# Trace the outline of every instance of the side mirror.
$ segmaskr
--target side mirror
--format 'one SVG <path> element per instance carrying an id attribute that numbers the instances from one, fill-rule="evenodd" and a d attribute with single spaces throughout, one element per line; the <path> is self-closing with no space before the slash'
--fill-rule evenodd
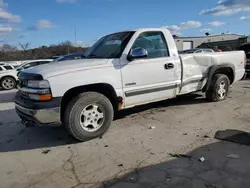
<path id="1" fill-rule="evenodd" d="M 19 71 L 23 70 L 22 66 L 21 68 L 17 68 L 16 70 Z"/>
<path id="2" fill-rule="evenodd" d="M 142 58 L 144 58 L 148 56 L 148 53 L 146 49 L 139 47 L 138 48 L 132 49 L 132 50 L 129 57 L 130 60 Z"/>

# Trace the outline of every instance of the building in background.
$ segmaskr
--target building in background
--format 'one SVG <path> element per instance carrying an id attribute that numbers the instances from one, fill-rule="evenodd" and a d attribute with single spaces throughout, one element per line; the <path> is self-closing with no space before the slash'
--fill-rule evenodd
<path id="1" fill-rule="evenodd" d="M 175 37 L 174 36 L 176 45 L 179 51 L 195 48 L 200 47 L 210 47 L 212 48 L 214 46 L 228 46 L 233 49 L 241 43 L 241 44 L 247 42 L 247 37 L 243 35 L 233 34 L 222 34 L 220 35 L 210 35 L 198 37 Z"/>

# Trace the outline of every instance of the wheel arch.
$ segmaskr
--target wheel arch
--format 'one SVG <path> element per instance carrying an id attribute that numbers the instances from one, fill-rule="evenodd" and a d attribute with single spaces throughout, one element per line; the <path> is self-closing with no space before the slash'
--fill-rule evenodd
<path id="1" fill-rule="evenodd" d="M 209 71 L 208 75 L 208 79 L 206 84 L 204 88 L 203 87 L 203 92 L 209 91 L 208 90 L 212 82 L 213 76 L 217 74 L 223 74 L 227 75 L 230 81 L 230 85 L 231 84 L 234 82 L 235 78 L 235 69 L 234 65 L 233 65 L 229 63 L 224 63 L 226 64 L 216 65 L 212 66 Z"/>
<path id="2" fill-rule="evenodd" d="M 115 111 L 117 111 L 119 108 L 119 103 L 122 103 L 122 97 L 117 96 L 117 94 L 115 90 L 112 85 L 105 83 L 96 83 L 98 84 L 93 84 L 81 86 L 79 86 L 69 89 L 63 96 L 61 102 L 61 120 L 63 123 L 63 115 L 68 104 L 74 97 L 84 92 L 92 91 L 93 92 L 97 92 L 102 94 L 108 98 L 111 102 Z"/>
<path id="3" fill-rule="evenodd" d="M 16 81 L 18 80 L 12 75 L 6 75 L 0 78 L 0 83 L 1 83 L 3 79 L 8 77 L 12 78 Z"/>

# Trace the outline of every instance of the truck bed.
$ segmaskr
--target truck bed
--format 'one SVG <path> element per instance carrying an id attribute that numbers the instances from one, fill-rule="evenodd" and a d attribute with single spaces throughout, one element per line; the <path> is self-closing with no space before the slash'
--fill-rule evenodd
<path id="1" fill-rule="evenodd" d="M 207 81 L 209 70 L 210 67 L 225 64 L 231 64 L 235 71 L 235 77 L 234 81 L 238 81 L 239 80 L 243 77 L 245 72 L 244 63 L 244 58 L 243 51 L 231 51 L 229 52 L 224 52 L 206 53 L 190 54 L 186 54 L 180 55 L 181 60 L 182 64 L 182 86 L 180 89 L 180 94 L 183 94 L 201 90 L 205 85 Z"/>

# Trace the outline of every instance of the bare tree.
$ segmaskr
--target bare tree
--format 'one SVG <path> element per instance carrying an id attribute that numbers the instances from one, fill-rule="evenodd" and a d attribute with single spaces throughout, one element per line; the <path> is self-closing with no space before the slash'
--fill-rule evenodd
<path id="1" fill-rule="evenodd" d="M 17 48 L 14 46 L 8 44 L 4 44 L 0 47 L 0 51 L 3 52 L 13 52 L 17 51 Z"/>
<path id="2" fill-rule="evenodd" d="M 71 42 L 67 41 L 66 41 L 59 44 L 56 44 L 48 46 L 43 46 L 36 48 L 31 49 L 30 44 L 31 43 L 19 44 L 18 47 L 10 45 L 11 44 L 4 44 L 0 46 L 0 61 L 12 61 L 34 59 L 48 58 L 52 58 L 55 56 L 60 56 L 65 55 L 69 53 L 82 52 L 86 51 L 89 48 L 85 47 L 78 47 L 74 46 Z"/>
<path id="3" fill-rule="evenodd" d="M 27 51 L 30 47 L 30 43 L 28 42 L 26 43 L 19 43 L 20 48 L 24 51 Z"/>
<path id="4" fill-rule="evenodd" d="M 4 45 L 0 46 L 0 61 L 8 61 L 13 59 L 17 59 L 18 57 L 17 52 L 18 54 L 18 48 L 12 45 L 8 44 L 2 44 Z"/>
<path id="5" fill-rule="evenodd" d="M 22 55 L 24 59 L 27 59 L 28 56 L 27 51 L 30 47 L 30 43 L 28 42 L 24 43 L 19 43 L 19 45 L 23 52 Z"/>

